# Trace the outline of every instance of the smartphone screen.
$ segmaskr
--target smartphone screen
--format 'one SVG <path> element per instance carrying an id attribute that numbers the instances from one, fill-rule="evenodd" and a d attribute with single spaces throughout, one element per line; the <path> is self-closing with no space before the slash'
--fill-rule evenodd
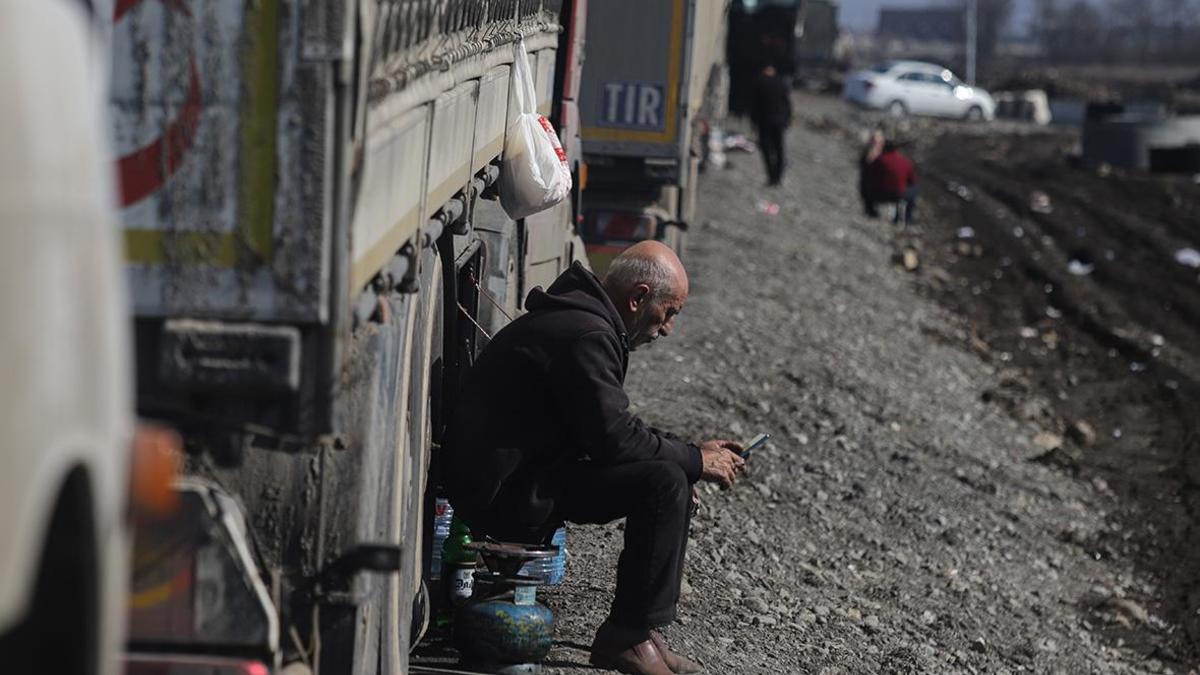
<path id="1" fill-rule="evenodd" d="M 770 437 L 770 434 L 766 433 L 761 433 L 744 445 L 744 449 L 741 455 L 744 459 L 749 457 L 751 453 L 764 445 Z"/>

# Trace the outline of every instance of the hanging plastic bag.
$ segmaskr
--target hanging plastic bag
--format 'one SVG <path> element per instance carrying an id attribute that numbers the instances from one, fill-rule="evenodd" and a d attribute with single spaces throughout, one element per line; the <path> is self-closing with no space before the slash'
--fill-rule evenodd
<path id="1" fill-rule="evenodd" d="M 567 159 L 556 132 L 548 120 L 537 113 L 534 83 L 523 40 L 519 40 L 514 46 L 514 60 L 510 82 L 516 114 L 507 130 L 498 188 L 501 204 L 508 216 L 515 220 L 540 212 L 560 202 L 570 193 L 572 181 Z"/>

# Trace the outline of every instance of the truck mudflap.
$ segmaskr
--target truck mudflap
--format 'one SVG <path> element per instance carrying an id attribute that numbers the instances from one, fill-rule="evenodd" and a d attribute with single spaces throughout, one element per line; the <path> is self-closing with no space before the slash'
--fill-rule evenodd
<path id="1" fill-rule="evenodd" d="M 219 649 L 272 663 L 279 651 L 279 616 L 254 557 L 243 510 L 235 499 L 213 483 L 197 478 L 185 478 L 177 482 L 178 506 L 170 516 L 136 523 L 129 603 L 129 641 L 135 651 L 148 648 L 156 652 L 174 650 L 185 652 L 200 646 L 207 654 Z M 231 673 L 258 672 L 230 664 Z"/>

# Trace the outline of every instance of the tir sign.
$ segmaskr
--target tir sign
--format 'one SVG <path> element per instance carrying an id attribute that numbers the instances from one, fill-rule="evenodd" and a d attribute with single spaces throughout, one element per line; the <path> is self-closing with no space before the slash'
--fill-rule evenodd
<path id="1" fill-rule="evenodd" d="M 601 119 L 604 126 L 651 130 L 662 130 L 664 125 L 664 87 L 659 84 L 624 82 L 611 82 L 603 84 L 603 95 Z"/>

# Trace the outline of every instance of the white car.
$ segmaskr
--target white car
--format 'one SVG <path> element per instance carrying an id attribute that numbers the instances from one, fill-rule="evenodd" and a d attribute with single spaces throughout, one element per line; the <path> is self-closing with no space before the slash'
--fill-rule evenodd
<path id="1" fill-rule="evenodd" d="M 884 110 L 897 117 L 913 114 L 955 118 L 977 121 L 995 119 L 995 102 L 985 90 L 964 84 L 950 70 L 935 64 L 916 61 L 888 61 L 867 69 L 855 72 L 846 79 L 842 98 L 864 108 Z"/>

